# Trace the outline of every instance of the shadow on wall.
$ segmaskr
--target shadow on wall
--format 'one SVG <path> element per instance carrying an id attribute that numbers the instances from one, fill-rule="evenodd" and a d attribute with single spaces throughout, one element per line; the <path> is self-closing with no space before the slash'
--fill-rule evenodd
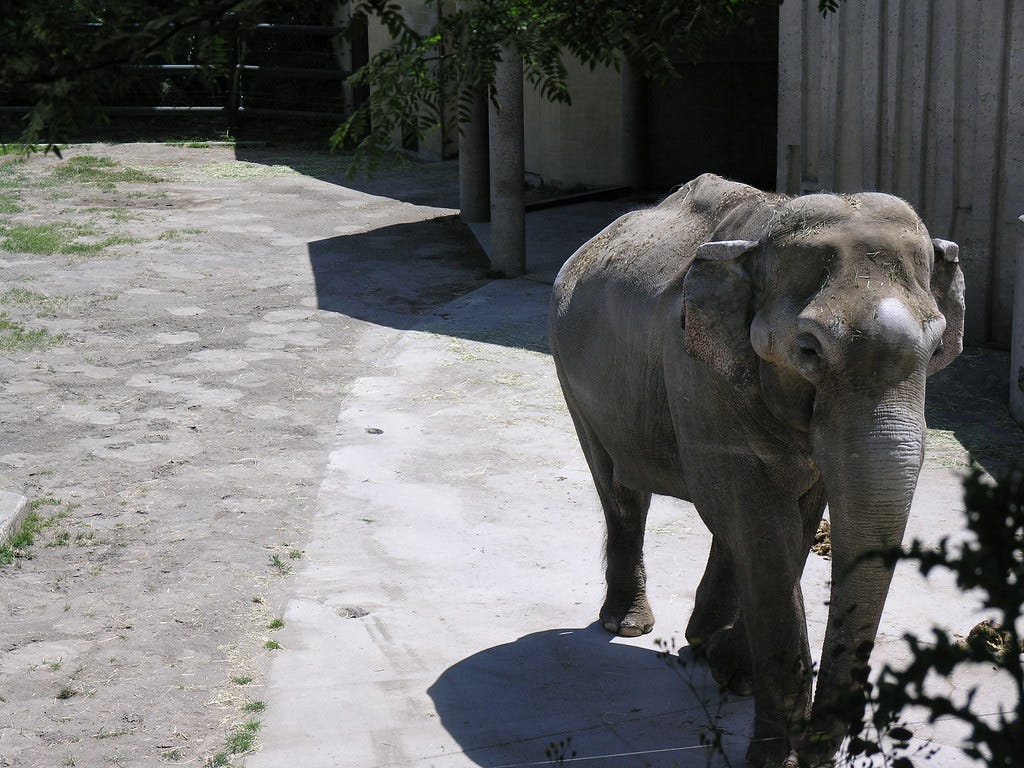
<path id="1" fill-rule="evenodd" d="M 682 650 L 683 668 L 680 658 L 616 642 L 596 623 L 586 628 L 550 630 L 527 635 L 516 641 L 477 653 L 446 670 L 428 690 L 444 726 L 472 762 L 486 768 L 558 764 L 545 751 L 570 737 L 564 756 L 568 760 L 574 750 L 577 759 L 568 764 L 587 767 L 634 766 L 693 768 L 728 764 L 700 742 L 702 733 L 710 733 L 710 721 L 723 729 L 729 763 L 743 765 L 752 713 L 752 699 L 725 698 L 704 664 L 694 663 L 689 647 Z"/>

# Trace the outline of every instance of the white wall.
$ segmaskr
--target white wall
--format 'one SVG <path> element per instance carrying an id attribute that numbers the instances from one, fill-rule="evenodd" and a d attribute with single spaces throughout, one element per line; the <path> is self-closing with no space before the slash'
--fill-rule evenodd
<path id="1" fill-rule="evenodd" d="M 896 194 L 915 204 L 933 235 L 959 242 L 967 287 L 966 335 L 973 342 L 993 342 L 1006 348 L 1010 343 L 1017 217 L 1024 213 L 1024 0 L 847 0 L 837 13 L 822 19 L 815 0 L 787 0 L 780 13 L 778 189 L 792 193 L 819 189 L 841 191 L 880 190 Z"/>

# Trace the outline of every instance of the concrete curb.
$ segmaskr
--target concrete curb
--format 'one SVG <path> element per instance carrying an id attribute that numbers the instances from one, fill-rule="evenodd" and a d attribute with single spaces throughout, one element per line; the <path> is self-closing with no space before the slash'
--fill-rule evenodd
<path id="1" fill-rule="evenodd" d="M 21 495 L 0 490 L 0 545 L 4 545 L 9 542 L 18 526 L 26 516 L 29 510 L 28 499 Z"/>

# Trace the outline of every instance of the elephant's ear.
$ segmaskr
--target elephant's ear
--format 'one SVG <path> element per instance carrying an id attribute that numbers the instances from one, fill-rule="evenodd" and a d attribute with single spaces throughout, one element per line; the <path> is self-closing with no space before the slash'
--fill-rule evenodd
<path id="1" fill-rule="evenodd" d="M 739 388 L 753 383 L 756 364 L 756 356 L 749 339 L 750 315 L 753 291 L 751 279 L 739 258 L 758 246 L 757 241 L 736 240 L 704 243 L 697 248 L 696 256 L 685 277 L 683 285 L 683 321 L 687 354 L 707 364 Z"/>
<path id="2" fill-rule="evenodd" d="M 928 368 L 929 375 L 941 370 L 951 363 L 962 352 L 965 309 L 965 290 L 964 277 L 959 264 L 959 248 L 956 243 L 934 238 L 932 242 L 935 250 L 934 265 L 931 278 L 931 289 L 935 300 L 946 321 L 946 326 L 940 348 L 930 362 Z"/>

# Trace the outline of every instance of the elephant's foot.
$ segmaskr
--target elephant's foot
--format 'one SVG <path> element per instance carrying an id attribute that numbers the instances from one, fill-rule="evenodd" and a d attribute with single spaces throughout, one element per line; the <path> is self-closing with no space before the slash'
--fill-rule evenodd
<path id="1" fill-rule="evenodd" d="M 600 620 L 605 630 L 611 633 L 627 637 L 634 637 L 648 633 L 654 628 L 654 617 L 646 596 L 645 592 L 642 590 L 628 598 L 624 598 L 618 595 L 609 594 L 600 612 Z"/>
<path id="2" fill-rule="evenodd" d="M 847 732 L 848 725 L 836 717 L 819 717 L 813 719 L 796 744 L 795 754 L 793 760 L 793 765 L 808 766 L 812 768 L 832 768 L 835 764 L 835 756 Z"/>
<path id="3" fill-rule="evenodd" d="M 836 768 L 835 758 L 827 758 L 819 757 L 810 759 L 795 751 L 790 751 L 788 755 L 781 757 L 772 750 L 755 749 L 756 744 L 751 744 L 746 757 L 748 766 L 759 768 Z"/>
<path id="4" fill-rule="evenodd" d="M 791 751 L 788 738 L 784 737 L 753 739 L 746 753 L 746 762 L 749 768 L 798 768 L 798 761 L 796 755 Z"/>
<path id="5" fill-rule="evenodd" d="M 709 619 L 695 610 L 688 623 L 684 633 L 687 642 L 696 657 L 705 658 L 710 638 L 723 627 L 723 622 L 716 616 Z"/>
<path id="6" fill-rule="evenodd" d="M 722 629 L 715 633 L 707 643 L 704 652 L 713 676 L 717 683 L 725 689 L 738 696 L 751 696 L 753 692 L 752 670 L 745 631 L 742 625 L 734 625 Z"/>

